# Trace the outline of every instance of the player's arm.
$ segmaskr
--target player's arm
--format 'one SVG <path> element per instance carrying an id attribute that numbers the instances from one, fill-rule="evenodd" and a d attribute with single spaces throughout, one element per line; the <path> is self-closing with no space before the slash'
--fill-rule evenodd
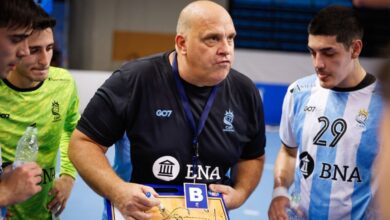
<path id="1" fill-rule="evenodd" d="M 68 154 L 68 149 L 71 135 L 75 128 L 80 116 L 78 108 L 79 106 L 79 99 L 77 93 L 76 86 L 74 80 L 72 80 L 72 84 L 70 84 L 72 89 L 72 93 L 69 104 L 67 107 L 67 112 L 63 128 L 61 135 L 60 144 L 60 177 L 55 179 L 53 186 L 49 193 L 53 198 L 47 205 L 48 209 L 56 216 L 59 216 L 65 208 L 75 182 L 77 172 L 75 168 L 69 159 Z"/>
<path id="2" fill-rule="evenodd" d="M 257 186 L 260 180 L 264 166 L 265 156 L 263 155 L 254 159 L 245 160 L 241 160 L 232 168 L 232 172 L 233 187 L 225 185 L 217 184 L 211 184 L 209 187 L 211 191 L 219 192 L 223 194 L 224 201 L 228 209 L 234 209 L 240 207 L 246 200 Z"/>
<path id="3" fill-rule="evenodd" d="M 288 189 L 292 183 L 294 179 L 295 167 L 297 151 L 297 148 L 293 148 L 289 147 L 284 144 L 283 143 L 279 152 L 275 163 L 274 172 L 274 189 L 273 198 L 270 205 L 269 209 L 268 214 L 270 220 L 277 219 L 289 219 L 284 209 L 289 206 L 289 202 Z"/>
<path id="4" fill-rule="evenodd" d="M 70 161 L 68 155 L 68 151 L 70 139 L 72 134 L 76 127 L 77 123 L 80 119 L 79 106 L 79 98 L 77 94 L 76 84 L 74 80 L 72 80 L 72 92 L 69 104 L 67 108 L 67 112 L 61 136 L 60 145 L 60 176 L 66 175 L 75 179 L 77 174 L 76 169 Z"/>
<path id="5" fill-rule="evenodd" d="M 146 192 L 151 192 L 156 195 L 155 191 L 150 187 L 132 183 L 126 183 L 114 172 L 105 156 L 107 148 L 97 143 L 93 140 L 77 129 L 72 133 L 69 149 L 69 155 L 70 159 L 74 164 L 80 175 L 91 188 L 100 195 L 109 199 L 120 211 L 125 217 L 129 217 L 131 219 L 147 219 L 151 218 L 151 213 L 144 213 L 151 208 L 159 205 L 159 201 L 156 199 L 149 199 L 145 196 Z"/>

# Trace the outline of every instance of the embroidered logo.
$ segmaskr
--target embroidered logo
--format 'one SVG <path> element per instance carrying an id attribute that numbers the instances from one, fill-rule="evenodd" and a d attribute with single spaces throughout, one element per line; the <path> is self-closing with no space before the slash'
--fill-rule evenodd
<path id="1" fill-rule="evenodd" d="M 366 122 L 368 118 L 369 113 L 368 112 L 368 111 L 364 109 L 360 109 L 359 113 L 358 114 L 355 119 L 358 123 L 359 128 L 360 127 L 364 127 L 366 126 Z"/>
<path id="2" fill-rule="evenodd" d="M 59 103 L 57 101 L 53 101 L 52 104 L 52 108 L 53 122 L 56 122 L 61 120 L 61 116 L 59 112 L 60 108 Z"/>
<path id="3" fill-rule="evenodd" d="M 230 110 L 226 111 L 224 116 L 223 121 L 225 125 L 225 129 L 224 127 L 223 131 L 228 132 L 233 132 L 235 131 L 233 125 L 234 117 L 234 113 L 229 109 Z"/>
<path id="4" fill-rule="evenodd" d="M 164 156 L 159 158 L 154 162 L 152 170 L 154 175 L 157 179 L 160 179 L 166 181 L 170 181 L 175 179 L 178 175 L 180 170 L 180 166 L 178 162 L 174 157 L 170 156 Z"/>

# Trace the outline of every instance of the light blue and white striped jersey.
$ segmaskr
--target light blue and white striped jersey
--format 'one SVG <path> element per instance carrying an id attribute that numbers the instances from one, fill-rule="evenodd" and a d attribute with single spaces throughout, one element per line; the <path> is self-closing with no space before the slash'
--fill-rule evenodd
<path id="1" fill-rule="evenodd" d="M 114 146 L 115 148 L 115 153 L 114 160 L 113 169 L 119 177 L 128 182 L 130 181 L 132 171 L 132 167 L 130 155 L 130 142 L 128 138 L 126 133 L 125 133 L 122 138 L 117 141 Z M 109 219 L 107 215 L 107 202 L 105 198 L 104 201 L 104 208 L 102 216 L 102 220 L 105 220 Z"/>
<path id="2" fill-rule="evenodd" d="M 284 99 L 280 131 L 281 140 L 286 146 L 298 148 L 294 185 L 294 190 L 301 195 L 300 205 L 309 219 L 335 219 L 340 220 L 353 219 L 378 219 L 378 208 L 374 200 L 377 190 L 377 177 L 374 171 L 375 163 L 379 149 L 378 137 L 377 133 L 382 107 L 382 102 L 378 90 L 376 82 L 356 91 L 340 92 L 322 88 L 315 74 L 294 82 L 289 88 Z"/>

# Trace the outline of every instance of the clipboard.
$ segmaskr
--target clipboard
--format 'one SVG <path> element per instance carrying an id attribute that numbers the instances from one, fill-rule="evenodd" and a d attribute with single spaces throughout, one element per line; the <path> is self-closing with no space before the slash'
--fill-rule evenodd
<path id="1" fill-rule="evenodd" d="M 157 193 L 159 193 L 159 199 L 164 206 L 164 210 L 162 213 L 157 207 L 153 207 L 151 210 L 147 211 L 153 214 L 152 220 L 173 220 L 180 219 L 203 220 L 230 220 L 226 207 L 221 194 L 218 193 L 208 192 L 208 197 L 209 209 L 193 209 L 185 207 L 185 203 L 183 186 L 165 185 L 148 185 L 154 188 Z M 115 208 L 108 199 L 105 199 L 105 205 L 106 207 L 108 220 L 123 220 L 125 219 L 121 214 L 118 209 Z"/>

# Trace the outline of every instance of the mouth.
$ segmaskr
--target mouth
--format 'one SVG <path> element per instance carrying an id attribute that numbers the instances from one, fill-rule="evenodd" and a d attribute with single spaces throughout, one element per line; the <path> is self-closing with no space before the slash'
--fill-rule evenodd
<path id="1" fill-rule="evenodd" d="M 230 65 L 231 64 L 230 60 L 220 60 L 222 61 L 217 61 L 216 64 L 219 65 Z"/>
<path id="2" fill-rule="evenodd" d="M 8 69 L 7 72 L 10 71 L 14 71 L 16 68 L 16 64 L 14 63 L 12 63 L 8 65 Z"/>
<path id="3" fill-rule="evenodd" d="M 37 73 L 42 75 L 47 73 L 48 69 L 49 68 L 45 68 L 41 69 L 32 69 L 33 72 Z"/>
<path id="4" fill-rule="evenodd" d="M 328 80 L 327 79 L 331 76 L 329 74 L 321 73 L 317 73 L 318 78 L 322 81 Z"/>

